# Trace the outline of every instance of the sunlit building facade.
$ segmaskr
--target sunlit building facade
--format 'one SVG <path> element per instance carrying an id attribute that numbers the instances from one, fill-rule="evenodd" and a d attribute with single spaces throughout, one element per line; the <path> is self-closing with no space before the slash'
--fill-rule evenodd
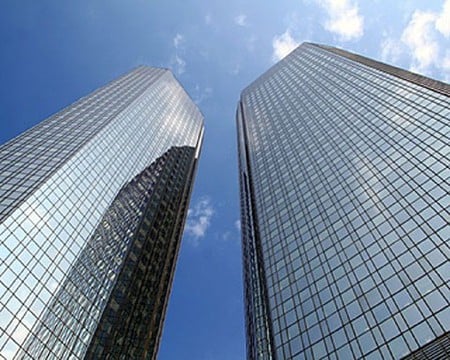
<path id="1" fill-rule="evenodd" d="M 11 359 L 85 359 L 156 358 L 160 336 L 203 135 L 203 116 L 169 70 L 142 66 L 135 69 L 57 113 L 0 148 L 0 358 Z"/>
<path id="2" fill-rule="evenodd" d="M 304 43 L 242 91 L 237 111 L 244 277 L 248 359 L 438 359 L 450 357 L 450 192 L 450 85 L 427 78 L 332 47 Z"/>

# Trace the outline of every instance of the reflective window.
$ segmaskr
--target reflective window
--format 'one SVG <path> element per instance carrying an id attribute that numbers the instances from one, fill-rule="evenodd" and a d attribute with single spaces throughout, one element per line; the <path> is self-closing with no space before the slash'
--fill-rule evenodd
<path id="1" fill-rule="evenodd" d="M 421 86 L 420 82 L 433 83 L 430 79 L 416 79 L 414 75 L 337 50 L 305 43 L 269 70 L 243 91 L 238 111 L 238 121 L 241 179 L 242 225 L 251 229 L 243 233 L 247 310 L 247 323 L 265 328 L 276 337 L 284 332 L 287 313 L 282 310 L 287 302 L 296 309 L 299 333 L 280 340 L 274 347 L 280 358 L 297 358 L 319 359 L 323 356 L 338 358 L 399 358 L 422 346 L 426 340 L 440 336 L 449 327 L 441 312 L 450 307 L 449 284 L 450 266 L 448 240 L 450 235 L 448 181 L 449 176 L 450 108 L 449 87 L 441 84 L 443 91 L 433 91 L 433 85 Z M 266 309 L 256 317 L 250 311 L 256 293 Z M 304 345 L 298 353 L 292 353 L 294 340 Z M 417 334 L 418 328 L 425 329 L 422 337 Z M 267 344 L 263 354 L 271 353 Z"/>

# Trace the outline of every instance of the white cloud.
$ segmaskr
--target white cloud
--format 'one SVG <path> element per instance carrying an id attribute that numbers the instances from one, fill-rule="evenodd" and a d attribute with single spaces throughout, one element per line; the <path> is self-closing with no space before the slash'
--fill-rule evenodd
<path id="1" fill-rule="evenodd" d="M 236 220 L 234 224 L 236 229 L 239 231 L 241 231 L 241 220 L 237 219 L 239 220 Z"/>
<path id="2" fill-rule="evenodd" d="M 364 18 L 359 12 L 358 5 L 354 2 L 350 0 L 316 0 L 317 4 L 321 6 L 327 13 L 328 17 L 324 25 L 326 30 L 337 35 L 341 41 L 357 40 L 357 39 L 361 38 L 364 32 Z"/>
<path id="3" fill-rule="evenodd" d="M 204 20 L 206 25 L 211 25 L 212 23 L 212 18 L 211 14 L 207 13 L 209 14 L 206 14 Z"/>
<path id="4" fill-rule="evenodd" d="M 450 71 L 450 50 L 448 50 L 447 49 L 446 54 L 442 62 L 442 66 L 446 71 Z"/>
<path id="5" fill-rule="evenodd" d="M 239 14 L 234 18 L 234 22 L 238 25 L 244 27 L 248 26 L 247 20 L 247 16 L 244 14 Z"/>
<path id="6" fill-rule="evenodd" d="M 177 54 L 176 54 L 172 57 L 171 62 L 172 67 L 178 75 L 180 75 L 184 73 L 186 68 L 186 61 Z"/>
<path id="7" fill-rule="evenodd" d="M 185 233 L 189 235 L 190 243 L 194 246 L 198 246 L 200 242 L 200 239 L 204 237 L 211 222 L 211 219 L 214 214 L 214 209 L 212 205 L 209 197 L 201 197 L 194 206 L 195 207 L 189 209 L 185 229 Z"/>
<path id="8" fill-rule="evenodd" d="M 193 99 L 196 104 L 199 104 L 205 100 L 211 97 L 213 93 L 213 88 L 208 86 L 208 87 L 203 88 L 203 89 L 197 84 L 194 89 L 195 90 L 194 92 Z"/>
<path id="9" fill-rule="evenodd" d="M 397 63 L 399 60 L 402 54 L 402 50 L 403 44 L 398 40 L 393 37 L 388 37 L 386 34 L 385 37 L 382 42 L 381 45 L 381 57 L 382 61 L 387 62 Z"/>
<path id="10" fill-rule="evenodd" d="M 176 49 L 178 49 L 184 41 L 185 39 L 183 35 L 178 33 L 177 33 L 173 39 L 173 44 Z"/>
<path id="11" fill-rule="evenodd" d="M 381 44 L 381 57 L 383 61 L 387 61 L 401 66 L 400 59 L 408 58 L 412 60 L 410 64 L 410 70 L 424 74 L 438 76 L 445 81 L 450 80 L 450 54 L 448 40 L 450 36 L 450 0 L 446 0 L 440 12 L 416 10 L 412 14 L 408 20 L 407 24 L 398 37 L 390 35 L 384 34 L 384 38 Z"/>
<path id="12" fill-rule="evenodd" d="M 183 57 L 185 50 L 185 38 L 183 34 L 177 33 L 172 40 L 173 47 L 175 48 L 175 52 L 172 56 L 170 60 L 170 66 L 174 72 L 179 75 L 183 74 L 186 70 L 186 62 Z"/>
<path id="13" fill-rule="evenodd" d="M 275 62 L 280 60 L 286 56 L 297 47 L 300 43 L 292 37 L 289 29 L 282 34 L 273 38 L 272 45 L 273 48 L 272 59 Z"/>
<path id="14" fill-rule="evenodd" d="M 232 236 L 231 232 L 227 231 L 221 235 L 221 239 L 224 241 L 226 241 L 230 240 L 230 239 Z"/>
<path id="15" fill-rule="evenodd" d="M 443 35 L 446 37 L 450 37 L 450 0 L 446 0 L 443 6 L 442 11 L 438 16 L 436 20 L 435 26 L 438 31 Z"/>
<path id="16" fill-rule="evenodd" d="M 229 69 L 229 73 L 234 76 L 239 74 L 241 70 L 241 65 L 240 63 L 236 63 L 231 69 L 230 71 Z"/>
<path id="17" fill-rule="evenodd" d="M 450 82 L 450 50 L 447 50 L 443 59 L 442 62 L 441 66 L 444 72 L 444 75 L 443 80 L 448 83 Z"/>
<path id="18" fill-rule="evenodd" d="M 434 25 L 437 19 L 437 14 L 432 12 L 415 11 L 410 21 L 402 33 L 401 40 L 410 50 L 414 60 L 412 68 L 417 71 L 422 72 L 438 60 L 439 46 L 434 35 Z"/>
<path id="19" fill-rule="evenodd" d="M 252 34 L 248 37 L 247 37 L 245 41 L 246 47 L 249 52 L 253 52 L 255 50 L 255 46 L 257 39 L 257 37 L 253 34 Z"/>

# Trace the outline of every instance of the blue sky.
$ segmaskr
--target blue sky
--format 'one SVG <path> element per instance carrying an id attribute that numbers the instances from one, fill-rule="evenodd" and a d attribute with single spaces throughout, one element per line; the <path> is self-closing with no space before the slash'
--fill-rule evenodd
<path id="1" fill-rule="evenodd" d="M 449 82 L 450 78 L 450 0 L 434 1 L 280 0 L 276 1 L 246 0 L 213 1 L 89 0 L 68 1 L 48 0 L 5 0 L 0 15 L 0 144 L 5 142 L 98 87 L 140 64 L 169 67 L 197 103 L 205 116 L 206 132 L 202 156 L 179 260 L 162 340 L 159 359 L 202 359 L 206 360 L 243 359 L 245 353 L 239 227 L 238 186 L 235 135 L 235 108 L 241 90 L 302 41 L 309 41 L 333 45 Z"/>

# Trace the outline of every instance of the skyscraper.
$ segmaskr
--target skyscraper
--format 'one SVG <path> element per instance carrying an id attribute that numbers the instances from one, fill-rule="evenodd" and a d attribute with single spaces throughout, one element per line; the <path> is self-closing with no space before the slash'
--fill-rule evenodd
<path id="1" fill-rule="evenodd" d="M 450 213 L 449 179 L 450 175 L 450 86 L 343 50 L 326 46 L 305 43 L 265 73 L 242 92 L 237 112 L 247 345 L 248 359 L 354 359 L 448 358 L 450 346 Z"/>
<path id="2" fill-rule="evenodd" d="M 168 69 L 139 67 L 57 113 L 0 148 L 0 358 L 40 359 L 49 358 L 154 358 L 157 351 L 190 194 L 203 136 L 203 116 Z"/>

